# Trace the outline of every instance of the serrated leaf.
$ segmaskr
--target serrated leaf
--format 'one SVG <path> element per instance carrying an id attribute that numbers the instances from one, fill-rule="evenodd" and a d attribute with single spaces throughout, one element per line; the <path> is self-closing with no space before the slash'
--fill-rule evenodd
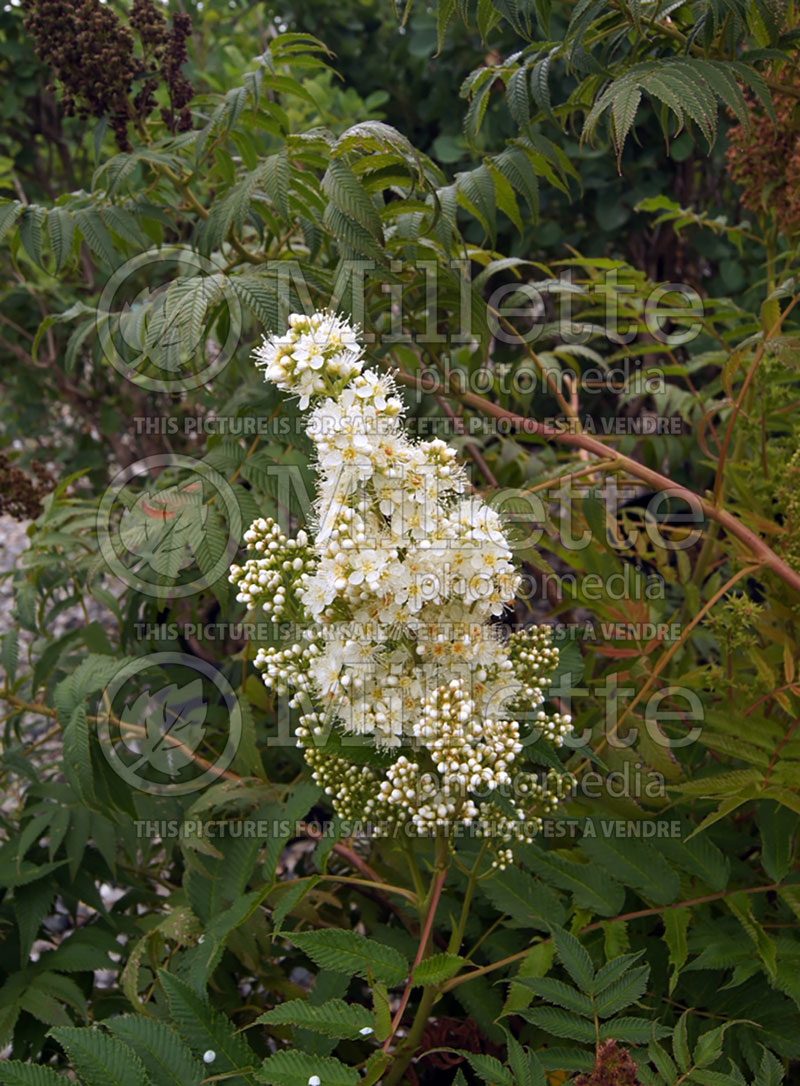
<path id="1" fill-rule="evenodd" d="M 634 1044 L 643 1044 L 647 1042 L 653 1037 L 659 1039 L 670 1035 L 671 1029 L 660 1025 L 656 1021 L 639 1017 L 624 1016 L 605 1023 L 600 1027 L 600 1040 L 612 1039 L 620 1042 Z"/>
<path id="2" fill-rule="evenodd" d="M 246 1071 L 255 1064 L 255 1058 L 243 1036 L 237 1033 L 233 1024 L 216 1011 L 185 982 L 164 970 L 160 970 L 158 976 L 167 996 L 172 1021 L 182 1039 L 195 1054 L 201 1056 L 208 1050 L 216 1052 L 214 1067 L 215 1073 L 241 1071 L 239 1078 L 248 1082 L 253 1082 L 253 1076 Z M 232 1086 L 237 1082 L 237 1076 L 231 1076 L 228 1080 Z"/>
<path id="3" fill-rule="evenodd" d="M 776 882 L 781 882 L 791 867 L 794 849 L 794 840 L 798 825 L 798 814 L 786 807 L 769 800 L 765 800 L 759 805 L 757 820 L 762 842 L 762 864 L 770 879 Z"/>
<path id="4" fill-rule="evenodd" d="M 464 959 L 454 954 L 444 952 L 432 956 L 420 962 L 413 970 L 413 985 L 422 986 L 441 983 L 457 973 L 464 963 Z"/>
<path id="5" fill-rule="evenodd" d="M 492 1086 L 515 1086 L 514 1078 L 508 1070 L 493 1056 L 461 1050 L 454 1050 L 468 1061 L 472 1068 L 482 1081 Z"/>
<path id="6" fill-rule="evenodd" d="M 71 255 L 74 232 L 74 224 L 72 216 L 66 208 L 56 207 L 49 210 L 47 214 L 47 227 L 50 243 L 56 262 L 56 273 L 61 270 Z"/>
<path id="7" fill-rule="evenodd" d="M 328 929 L 316 931 L 288 934 L 288 938 L 321 967 L 342 973 L 369 979 L 369 975 L 390 986 L 401 983 L 408 975 L 408 963 L 399 952 L 392 947 L 377 942 L 352 931 L 340 929 Z"/>
<path id="8" fill-rule="evenodd" d="M 581 908 L 589 909 L 603 916 L 616 916 L 622 911 L 625 895 L 624 888 L 606 872 L 594 865 L 568 861 L 535 845 L 526 845 L 519 849 L 521 857 L 525 860 L 526 867 L 534 871 L 547 881 L 558 887 L 572 892 L 576 904 Z"/>
<path id="9" fill-rule="evenodd" d="M 20 239 L 26 251 L 31 258 L 39 267 L 43 267 L 41 258 L 42 254 L 42 227 L 44 223 L 46 213 L 44 208 L 34 205 L 30 205 L 25 207 L 19 219 L 18 226 Z"/>
<path id="10" fill-rule="evenodd" d="M 256 1080 L 276 1086 L 307 1086 L 314 1076 L 327 1086 L 356 1086 L 360 1081 L 360 1074 L 355 1068 L 349 1067 L 334 1057 L 313 1055 L 294 1050 L 278 1052 L 264 1060 L 256 1074 Z"/>
<path id="11" fill-rule="evenodd" d="M 516 979 L 516 983 L 529 989 L 546 1001 L 588 1018 L 593 1017 L 593 1004 L 590 998 L 563 982 L 553 978 L 520 977 Z"/>
<path id="12" fill-rule="evenodd" d="M 16 1061 L 7 1061 L 2 1064 L 0 1072 L 4 1086 L 56 1086 L 63 1085 L 64 1077 L 51 1068 L 37 1064 L 23 1063 Z"/>
<path id="13" fill-rule="evenodd" d="M 597 1015 L 601 1018 L 606 1018 L 616 1014 L 639 1000 L 645 991 L 650 970 L 649 966 L 645 965 L 632 970 L 608 986 L 600 996 L 596 997 L 595 1004 Z"/>
<path id="14" fill-rule="evenodd" d="M 574 982 L 583 992 L 591 992 L 595 973 L 589 954 L 576 937 L 565 930 L 556 928 L 553 933 L 553 937 L 559 959 Z"/>
<path id="15" fill-rule="evenodd" d="M 149 1086 L 147 1076 L 143 1065 L 132 1049 L 121 1041 L 94 1028 L 59 1027 L 52 1030 L 51 1034 L 65 1050 L 86 1086 Z"/>
<path id="16" fill-rule="evenodd" d="M 669 951 L 670 974 L 669 985 L 669 994 L 673 991 L 678 980 L 680 972 L 688 957 L 688 943 L 686 935 L 691 918 L 691 910 L 687 908 L 672 908 L 664 911 L 663 918 L 665 933 L 664 937 Z"/>
<path id="17" fill-rule="evenodd" d="M 674 1056 L 681 1071 L 687 1072 L 691 1062 L 691 1056 L 688 1041 L 688 1021 L 690 1012 L 686 1011 L 679 1019 L 675 1027 L 672 1040 Z"/>
<path id="18" fill-rule="evenodd" d="M 0 205 L 0 240 L 1 242 L 8 232 L 15 224 L 24 206 L 20 201 L 15 200 L 13 201 L 3 201 Z"/>
<path id="19" fill-rule="evenodd" d="M 73 711 L 63 735 L 63 762 L 66 775 L 81 802 L 88 806 L 94 803 L 94 787 L 90 749 L 89 730 L 85 707 L 81 703 Z"/>
<path id="20" fill-rule="evenodd" d="M 556 893 L 545 885 L 536 882 L 530 875 L 516 867 L 507 867 L 505 871 L 498 872 L 492 879 L 481 884 L 481 891 L 499 912 L 508 914 L 521 923 L 540 931 L 550 931 L 553 925 L 560 925 L 564 921 L 565 911 Z"/>
<path id="21" fill-rule="evenodd" d="M 106 1023 L 109 1029 L 134 1049 L 141 1060 L 152 1081 L 167 1086 L 173 1083 L 177 1086 L 196 1086 L 208 1074 L 203 1064 L 192 1056 L 191 1052 L 175 1031 L 164 1022 L 139 1015 L 124 1015 L 109 1019 Z"/>
<path id="22" fill-rule="evenodd" d="M 645 898 L 659 904 L 668 904 L 675 900 L 681 887 L 679 877 L 654 847 L 645 841 L 627 838 L 623 840 L 602 836 L 592 837 L 583 836 L 580 847 L 598 866 L 611 873 L 622 882 L 641 892 Z"/>
<path id="23" fill-rule="evenodd" d="M 299 1026 L 337 1039 L 359 1039 L 369 1035 L 362 1033 L 365 1029 L 371 1032 L 373 1027 L 373 1016 L 367 1008 L 357 1004 L 349 1004 L 339 999 L 331 999 L 319 1005 L 314 1005 L 303 999 L 296 999 L 278 1005 L 260 1016 L 255 1023 L 268 1025 L 287 1024 Z"/>
<path id="24" fill-rule="evenodd" d="M 745 931 L 752 941 L 770 978 L 774 980 L 777 974 L 777 948 L 775 942 L 755 919 L 752 902 L 747 894 L 738 892 L 727 897 L 725 903 L 741 924 Z"/>
<path id="25" fill-rule="evenodd" d="M 783 1068 L 778 1060 L 773 1053 L 766 1048 L 764 1048 L 761 1062 L 758 1073 L 754 1081 L 753 1086 L 780 1086 L 784 1079 L 784 1073 Z"/>
<path id="26" fill-rule="evenodd" d="M 559 1007 L 540 1007 L 531 1009 L 521 1010 L 516 1012 L 527 1021 L 555 1036 L 589 1044 L 594 1042 L 596 1034 L 593 1022 L 579 1016 Z"/>
<path id="27" fill-rule="evenodd" d="M 644 951 L 640 951 L 615 957 L 609 961 L 597 971 L 592 985 L 591 994 L 598 995 L 604 991 L 610 984 L 614 983 L 643 956 Z"/>
<path id="28" fill-rule="evenodd" d="M 74 218 L 75 224 L 93 253 L 98 256 L 113 269 L 117 266 L 118 260 L 115 246 L 98 210 L 91 208 L 85 208 L 74 211 Z"/>

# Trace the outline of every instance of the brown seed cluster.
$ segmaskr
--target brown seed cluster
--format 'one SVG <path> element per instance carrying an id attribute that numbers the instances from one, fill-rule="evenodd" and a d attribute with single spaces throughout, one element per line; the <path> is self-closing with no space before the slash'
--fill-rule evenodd
<path id="1" fill-rule="evenodd" d="M 169 105 L 160 112 L 171 132 L 191 128 L 191 117 L 188 107 L 194 89 L 181 70 L 187 58 L 186 42 L 191 31 L 191 19 L 181 12 L 173 15 L 170 26 L 154 0 L 134 0 L 130 15 L 130 25 L 126 25 L 109 6 L 97 0 L 24 0 L 26 30 L 34 38 L 37 55 L 55 74 L 67 115 L 108 117 L 120 150 L 130 150 L 128 123 L 146 118 L 156 106 L 155 93 L 161 83 L 166 89 Z M 137 51 L 134 32 L 140 41 Z M 135 83 L 139 88 L 131 99 Z"/>
<path id="2" fill-rule="evenodd" d="M 609 1040 L 600 1045 L 598 1050 L 594 1069 L 590 1075 L 581 1075 L 575 1079 L 575 1086 L 641 1086 L 635 1063 L 627 1051 L 619 1047 L 615 1041 Z"/>
<path id="3" fill-rule="evenodd" d="M 31 480 L 22 470 L 12 464 L 6 455 L 0 453 L 0 515 L 8 515 L 18 520 L 37 519 L 42 511 L 42 499 L 55 487 L 55 482 L 47 469 L 34 460 L 31 466 L 36 481 Z"/>
<path id="4" fill-rule="evenodd" d="M 773 101 L 776 117 L 774 124 L 760 103 L 749 100 L 750 131 L 746 130 L 741 124 L 733 126 L 728 133 L 730 145 L 727 151 L 729 176 L 742 188 L 741 204 L 750 211 L 772 213 L 782 233 L 791 238 L 800 231 L 800 99 L 796 95 L 800 90 L 800 72 L 795 62 L 791 61 L 770 72 L 772 78 L 785 84 L 788 93 L 773 92 Z"/>

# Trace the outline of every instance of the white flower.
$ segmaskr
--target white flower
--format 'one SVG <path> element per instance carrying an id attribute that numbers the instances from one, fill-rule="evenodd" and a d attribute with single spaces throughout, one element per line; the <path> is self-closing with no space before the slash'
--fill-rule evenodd
<path id="1" fill-rule="evenodd" d="M 206 1065 L 213 1063 L 216 1059 L 216 1054 L 214 1050 L 208 1049 L 203 1055 L 203 1061 Z"/>
<path id="2" fill-rule="evenodd" d="M 366 369 L 355 327 L 334 313 L 292 314 L 286 335 L 267 337 L 255 353 L 267 379 L 300 398 L 301 410 L 311 405 L 306 428 L 316 450 L 318 489 L 313 512 L 314 532 L 289 539 L 274 522 L 261 518 L 245 533 L 251 556 L 229 571 L 240 601 L 276 620 L 292 619 L 305 627 L 294 646 L 259 648 L 255 661 L 267 686 L 278 692 L 291 691 L 290 708 L 301 710 L 295 734 L 315 780 L 343 818 L 404 821 L 421 834 L 442 832 L 454 819 L 473 824 L 479 834 L 497 838 L 494 863 L 501 868 L 510 860 L 507 844 L 530 833 L 530 802 L 551 811 L 562 793 L 532 779 L 521 791 L 526 806 L 494 803 L 490 796 L 509 782 L 522 747 L 518 720 L 535 718 L 534 728 L 551 744 L 559 747 L 571 727 L 570 717 L 544 712 L 544 677 L 558 662 L 548 629 L 534 627 L 508 638 L 491 619 L 501 617 L 517 591 L 519 578 L 500 516 L 480 496 L 469 494 L 469 481 L 455 449 L 442 440 L 414 441 L 403 428 L 404 407 L 391 377 Z M 405 746 L 415 759 L 399 753 L 380 771 L 347 756 L 347 743 L 367 742 L 388 751 Z M 318 745 L 332 728 L 338 741 L 335 750 Z"/>
<path id="3" fill-rule="evenodd" d="M 317 1075 L 311 1075 L 308 1080 L 308 1086 L 321 1086 L 321 1078 Z"/>

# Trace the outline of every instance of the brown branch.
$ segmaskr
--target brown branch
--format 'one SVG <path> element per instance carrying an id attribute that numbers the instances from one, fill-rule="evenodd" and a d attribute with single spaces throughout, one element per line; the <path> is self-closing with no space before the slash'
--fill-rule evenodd
<path id="1" fill-rule="evenodd" d="M 750 550 L 751 554 L 794 590 L 800 593 L 800 574 L 779 557 L 762 539 L 730 513 L 668 477 L 641 464 L 637 461 L 614 450 L 599 440 L 587 434 L 551 428 L 533 419 L 515 414 L 476 394 L 438 386 L 430 387 L 422 384 L 412 374 L 399 370 L 394 373 L 399 382 L 420 392 L 445 395 L 459 399 L 464 405 L 502 421 L 517 430 L 562 445 L 585 450 L 602 459 L 611 459 L 611 470 L 622 468 L 658 491 L 667 491 L 684 500 L 692 507 L 698 507 Z"/>
<path id="2" fill-rule="evenodd" d="M 735 888 L 658 907 L 635 911 L 591 923 L 580 929 L 578 935 L 600 929 L 607 923 L 623 922 L 653 916 L 659 916 L 666 910 L 709 903 L 719 900 L 737 893 L 754 894 L 780 890 L 789 884 L 774 883 L 769 885 L 743 888 Z M 534 945 L 543 945 L 553 941 L 551 936 L 497 962 L 482 966 L 454 978 L 444 984 L 441 991 L 446 992 L 477 977 L 520 960 L 528 954 Z"/>

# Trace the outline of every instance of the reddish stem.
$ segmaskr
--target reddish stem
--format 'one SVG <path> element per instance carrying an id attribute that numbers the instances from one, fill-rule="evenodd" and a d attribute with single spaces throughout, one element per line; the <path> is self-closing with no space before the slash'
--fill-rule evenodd
<path id="1" fill-rule="evenodd" d="M 382 1050 L 387 1051 L 398 1029 L 410 997 L 411 990 L 413 986 L 413 971 L 423 958 L 430 936 L 436 912 L 447 872 L 446 866 L 439 874 L 433 886 L 427 914 L 421 934 L 418 948 L 406 984 L 400 1004 L 392 1022 L 389 1035 L 384 1043 Z"/>

